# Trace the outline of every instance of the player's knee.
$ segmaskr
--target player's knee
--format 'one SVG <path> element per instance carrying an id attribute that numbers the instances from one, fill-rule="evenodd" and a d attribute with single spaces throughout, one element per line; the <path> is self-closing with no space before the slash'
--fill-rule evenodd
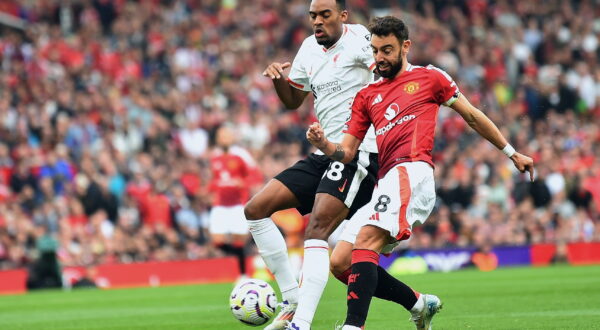
<path id="1" fill-rule="evenodd" d="M 319 217 L 315 215 L 311 217 L 311 218 L 305 232 L 305 239 L 312 239 L 327 240 L 335 228 L 336 226 L 332 223 L 331 219 Z"/>
<path id="2" fill-rule="evenodd" d="M 341 258 L 333 256 L 330 259 L 330 270 L 332 274 L 336 277 L 338 277 L 344 273 L 350 266 L 345 260 L 344 258 Z"/>
<path id="3" fill-rule="evenodd" d="M 262 207 L 252 200 L 245 205 L 244 210 L 244 214 L 247 220 L 257 220 L 265 218 L 269 216 L 270 215 L 264 215 L 264 207 Z"/>

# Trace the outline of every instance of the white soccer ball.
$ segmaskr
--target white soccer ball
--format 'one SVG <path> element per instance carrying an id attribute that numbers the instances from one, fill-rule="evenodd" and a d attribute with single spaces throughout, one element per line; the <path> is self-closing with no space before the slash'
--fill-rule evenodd
<path id="1" fill-rule="evenodd" d="M 274 315 L 277 307 L 277 297 L 272 287 L 267 282 L 256 279 L 247 279 L 239 282 L 232 291 L 230 297 L 230 308 L 235 318 L 247 325 L 256 326 L 264 324 Z"/>

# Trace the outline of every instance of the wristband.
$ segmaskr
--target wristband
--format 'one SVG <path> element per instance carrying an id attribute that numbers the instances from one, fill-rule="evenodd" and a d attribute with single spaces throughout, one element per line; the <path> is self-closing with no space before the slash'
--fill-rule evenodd
<path id="1" fill-rule="evenodd" d="M 510 158 L 511 157 L 515 154 L 516 150 L 509 144 L 507 144 L 502 150 L 502 151 L 506 156 Z"/>

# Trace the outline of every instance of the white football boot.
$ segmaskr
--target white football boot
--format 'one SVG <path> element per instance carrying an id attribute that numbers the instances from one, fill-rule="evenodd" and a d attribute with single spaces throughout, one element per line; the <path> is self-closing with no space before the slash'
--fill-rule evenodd
<path id="1" fill-rule="evenodd" d="M 410 320 L 414 322 L 417 330 L 430 330 L 432 329 L 431 325 L 433 316 L 441 310 L 443 305 L 441 301 L 437 296 L 429 294 L 423 294 L 424 302 L 424 308 L 419 312 L 412 313 Z"/>
<path id="2" fill-rule="evenodd" d="M 264 328 L 264 330 L 283 330 L 287 329 L 288 324 L 293 318 L 297 307 L 297 303 L 289 303 L 285 301 L 280 304 L 281 308 L 280 311 L 271 324 Z"/>

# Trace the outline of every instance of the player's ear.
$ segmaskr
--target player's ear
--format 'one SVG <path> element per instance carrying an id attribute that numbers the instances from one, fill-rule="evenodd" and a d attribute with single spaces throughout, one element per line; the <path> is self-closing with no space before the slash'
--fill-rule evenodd
<path id="1" fill-rule="evenodd" d="M 349 14 L 347 10 L 341 10 L 340 13 L 340 19 L 342 23 L 345 23 L 348 19 Z"/>
<path id="2" fill-rule="evenodd" d="M 412 41 L 408 39 L 403 42 L 401 48 L 402 55 L 407 55 L 410 49 L 411 42 Z"/>

